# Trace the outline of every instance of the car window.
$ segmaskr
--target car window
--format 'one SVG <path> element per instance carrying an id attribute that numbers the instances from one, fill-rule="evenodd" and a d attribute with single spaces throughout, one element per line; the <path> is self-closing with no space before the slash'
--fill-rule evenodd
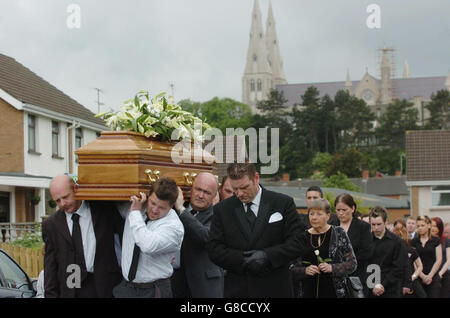
<path id="1" fill-rule="evenodd" d="M 8 288 L 15 288 L 15 289 L 19 288 L 22 290 L 30 290 L 27 277 L 23 270 L 15 264 L 11 259 L 2 252 L 0 252 L 0 275 L 3 276 L 0 282 L 1 287 Z"/>

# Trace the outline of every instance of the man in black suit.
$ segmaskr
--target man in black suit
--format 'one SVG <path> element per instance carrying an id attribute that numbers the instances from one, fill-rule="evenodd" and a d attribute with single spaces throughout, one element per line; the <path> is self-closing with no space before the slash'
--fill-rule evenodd
<path id="1" fill-rule="evenodd" d="M 290 279 L 288 266 L 290 261 L 298 257 L 302 249 L 299 242 L 299 237 L 301 233 L 301 224 L 292 198 L 288 196 L 263 189 L 259 184 L 259 175 L 252 163 L 235 163 L 228 166 L 228 173 L 235 195 L 215 205 L 207 249 L 211 260 L 219 266 L 227 270 L 225 280 L 224 297 L 293 297 L 292 284 Z"/>
<path id="2" fill-rule="evenodd" d="M 212 262 L 209 257 L 205 246 L 208 240 L 209 236 L 211 221 L 213 214 L 213 200 L 217 193 L 218 189 L 218 183 L 216 177 L 210 173 L 203 172 L 198 174 L 194 181 L 191 192 L 190 204 L 185 208 L 177 201 L 178 206 L 175 206 L 185 230 L 185 233 L 180 253 L 180 267 L 174 271 L 172 278 L 172 287 L 174 296 L 184 298 L 223 298 L 223 293 L 224 277 L 223 270 Z"/>
<path id="3" fill-rule="evenodd" d="M 44 274 L 45 298 L 81 298 L 112 297 L 112 288 L 121 281 L 121 273 L 115 250 L 115 238 L 121 239 L 123 232 L 124 221 L 114 206 L 105 202 L 85 201 L 75 200 L 77 188 L 72 178 L 66 175 L 58 175 L 50 182 L 50 192 L 52 197 L 58 205 L 59 210 L 42 223 L 42 235 L 45 243 Z"/>
<path id="4" fill-rule="evenodd" d="M 371 281 L 373 286 L 368 286 L 370 291 L 369 294 L 370 297 L 391 298 L 399 298 L 402 294 L 402 287 L 404 264 L 408 259 L 406 246 L 400 237 L 394 234 L 387 229 L 387 212 L 385 208 L 380 206 L 374 206 L 370 212 L 370 222 L 372 230 L 374 250 L 369 262 L 368 271 L 372 270 L 375 273 L 370 273 L 367 282 Z M 379 271 L 371 269 L 375 265 L 379 267 Z M 377 277 L 379 273 L 381 277 Z"/>

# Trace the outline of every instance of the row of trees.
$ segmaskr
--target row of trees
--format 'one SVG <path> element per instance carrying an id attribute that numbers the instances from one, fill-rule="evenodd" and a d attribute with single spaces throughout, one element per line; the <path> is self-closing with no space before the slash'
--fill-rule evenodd
<path id="1" fill-rule="evenodd" d="M 341 172 L 349 177 L 359 177 L 363 169 L 391 174 L 400 169 L 405 170 L 405 131 L 423 129 L 450 129 L 450 98 L 448 90 L 442 90 L 432 95 L 431 102 L 425 107 L 429 111 L 430 117 L 423 126 L 418 126 L 419 114 L 413 104 L 405 100 L 394 100 L 378 118 L 364 101 L 353 96 L 344 90 L 338 91 L 333 99 L 327 95 L 320 97 L 320 93 L 313 85 L 301 96 L 302 103 L 291 108 L 286 107 L 286 100 L 280 91 L 272 90 L 267 99 L 256 104 L 260 114 L 252 114 L 248 106 L 228 98 L 220 99 L 216 97 L 209 101 L 202 103 L 184 100 L 179 103 L 184 109 L 205 120 L 211 125 L 220 129 L 225 135 L 225 129 L 242 127 L 244 130 L 250 127 L 261 128 L 279 128 L 280 136 L 280 174 L 289 173 L 292 178 L 308 178 L 317 170 L 323 178 L 329 178 Z"/>

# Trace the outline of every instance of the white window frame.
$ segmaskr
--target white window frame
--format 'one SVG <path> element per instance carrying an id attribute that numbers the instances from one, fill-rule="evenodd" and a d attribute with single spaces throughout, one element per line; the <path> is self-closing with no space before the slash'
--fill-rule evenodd
<path id="1" fill-rule="evenodd" d="M 431 198 L 431 202 L 432 208 L 439 208 L 446 207 L 450 207 L 450 203 L 449 205 L 435 205 L 435 198 L 434 194 L 437 194 L 446 193 L 450 194 L 450 184 L 443 187 L 447 187 L 449 189 L 436 190 L 434 189 L 440 186 L 433 186 L 430 188 Z"/>

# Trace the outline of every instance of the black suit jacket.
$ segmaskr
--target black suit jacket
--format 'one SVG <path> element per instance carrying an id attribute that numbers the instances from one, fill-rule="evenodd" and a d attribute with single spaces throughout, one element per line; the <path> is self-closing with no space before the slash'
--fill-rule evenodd
<path id="1" fill-rule="evenodd" d="M 123 231 L 124 221 L 114 206 L 105 202 L 89 201 L 93 226 L 96 239 L 96 252 L 94 260 L 94 276 L 95 286 L 98 297 L 113 297 L 112 292 L 112 288 L 120 282 L 122 276 L 115 252 L 114 243 L 114 234 L 118 234 L 121 242 Z M 66 215 L 64 211 L 59 210 L 43 222 L 42 229 L 42 234 L 45 245 L 44 268 L 44 275 L 45 297 L 50 298 L 56 297 L 67 298 L 76 297 L 75 288 L 67 288 L 67 279 L 73 272 L 67 273 L 67 267 L 71 264 L 75 264 L 75 253 L 66 219 Z"/>
<path id="2" fill-rule="evenodd" d="M 211 261 L 206 250 L 206 246 L 209 236 L 211 221 L 213 214 L 213 206 L 210 206 L 207 210 L 201 211 L 194 217 L 190 212 L 185 212 L 179 215 L 185 229 L 185 232 L 180 253 L 180 268 L 173 273 L 172 282 L 174 293 L 177 297 L 216 298 L 223 298 L 224 277 L 223 270 Z"/>
<path id="3" fill-rule="evenodd" d="M 299 256 L 302 250 L 299 239 L 301 232 L 301 224 L 292 197 L 270 191 L 263 188 L 259 210 L 254 228 L 251 232 L 241 201 L 235 196 L 220 202 L 214 206 L 214 215 L 212 221 L 209 240 L 207 246 L 208 252 L 212 261 L 226 270 L 224 293 L 226 297 L 293 297 L 292 284 L 289 273 L 289 262 Z M 264 250 L 268 257 L 272 270 L 266 276 L 253 276 L 243 272 L 243 251 Z M 283 216 L 281 220 L 269 223 L 270 218 L 277 212 Z"/>

